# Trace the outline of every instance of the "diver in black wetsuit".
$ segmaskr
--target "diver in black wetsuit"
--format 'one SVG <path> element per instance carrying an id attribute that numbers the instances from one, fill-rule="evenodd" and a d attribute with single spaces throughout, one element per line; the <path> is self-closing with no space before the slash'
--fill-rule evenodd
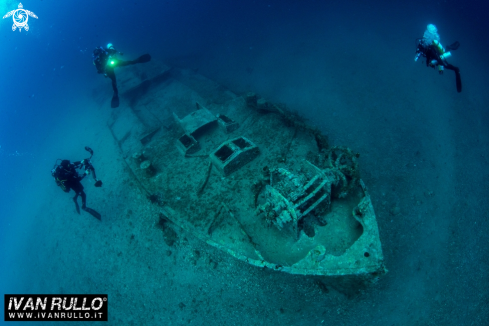
<path id="1" fill-rule="evenodd" d="M 78 214 L 80 214 L 80 209 L 77 200 L 78 196 L 81 196 L 82 200 L 82 209 L 101 221 L 101 215 L 94 210 L 86 206 L 86 195 L 84 191 L 84 188 L 80 181 L 88 174 L 92 173 L 96 187 L 101 187 L 103 182 L 96 178 L 95 170 L 90 160 L 90 158 L 72 163 L 68 160 L 61 160 L 61 163 L 53 168 L 51 172 L 57 184 L 64 192 L 69 193 L 72 188 L 76 194 L 73 200 L 75 203 Z M 85 168 L 85 172 L 80 176 L 76 170 L 80 168 Z M 88 147 L 84 148 L 93 155 L 93 151 Z"/>
<path id="2" fill-rule="evenodd" d="M 455 71 L 457 92 L 462 92 L 462 83 L 459 68 L 448 63 L 446 59 L 452 55 L 449 51 L 458 49 L 460 45 L 458 41 L 446 47 L 446 49 L 441 45 L 439 36 L 435 25 L 429 23 L 423 37 L 416 40 L 416 51 L 415 62 L 421 56 L 426 58 L 426 65 L 433 68 L 438 67 L 439 73 L 443 74 L 444 68 Z"/>
<path id="3" fill-rule="evenodd" d="M 111 101 L 111 107 L 116 109 L 119 105 L 119 101 L 117 85 L 116 78 L 114 71 L 115 67 L 119 67 L 141 63 L 149 62 L 151 60 L 151 56 L 149 54 L 145 54 L 141 56 L 135 60 L 131 61 L 124 61 L 116 58 L 116 55 L 123 55 L 123 53 L 116 51 L 113 45 L 110 42 L 105 50 L 102 46 L 97 48 L 93 51 L 93 63 L 96 67 L 99 74 L 103 73 L 105 77 L 109 77 L 112 81 L 112 85 L 114 93 L 113 97 Z"/>

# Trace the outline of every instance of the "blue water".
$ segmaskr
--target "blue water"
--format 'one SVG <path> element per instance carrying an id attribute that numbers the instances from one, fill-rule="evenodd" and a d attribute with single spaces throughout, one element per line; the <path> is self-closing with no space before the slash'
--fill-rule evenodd
<path id="1" fill-rule="evenodd" d="M 339 145 L 348 145 L 362 153 L 362 176 L 371 189 L 389 274 L 381 282 L 358 298 L 345 298 L 341 294 L 321 293 L 311 282 L 276 274 L 266 274 L 244 267 L 236 274 L 208 272 L 205 268 L 181 277 L 178 273 L 168 276 L 187 308 L 181 309 L 164 290 L 157 294 L 138 290 L 145 287 L 136 281 L 121 285 L 92 275 L 91 284 L 111 284 L 85 290 L 111 292 L 113 324 L 207 324 L 216 318 L 224 325 L 279 323 L 287 325 L 486 325 L 489 317 L 489 253 L 487 185 L 489 181 L 489 122 L 488 3 L 483 1 L 295 1 L 189 0 L 131 1 L 63 1 L 40 0 L 21 3 L 39 19 L 29 18 L 29 31 L 12 31 L 12 18 L 0 20 L 0 174 L 0 293 L 47 292 L 82 292 L 85 287 L 45 281 L 47 272 L 29 271 L 37 257 L 47 257 L 47 247 L 35 247 L 40 235 L 33 230 L 40 219 L 49 222 L 66 218 L 66 213 L 45 214 L 46 194 L 57 194 L 59 202 L 71 200 L 64 192 L 54 192 L 50 171 L 57 158 L 81 159 L 85 156 L 83 131 L 74 141 L 71 151 L 58 151 L 59 142 L 68 143 L 66 128 L 96 116 L 89 97 L 102 78 L 92 65 L 92 50 L 111 41 L 129 59 L 149 52 L 153 58 L 179 67 L 194 69 L 237 93 L 253 91 L 299 111 Z M 421 62 L 414 63 L 414 40 L 422 35 L 428 23 L 437 25 L 444 46 L 458 40 L 461 45 L 449 61 L 462 69 L 463 92 L 456 93 L 454 73 L 447 71 L 441 76 Z M 90 266 L 73 265 L 43 258 L 42 265 L 74 278 Z M 160 300 L 148 302 L 137 311 L 126 308 L 140 299 L 135 294 Z M 17 8 L 18 2 L 1 2 L 2 15 Z M 400 206 L 402 215 L 390 214 L 391 206 Z M 150 287 L 163 284 L 155 278 L 147 278 Z M 45 233 L 41 235 L 54 241 L 60 234 Z M 183 258 L 176 266 L 193 269 Z M 107 268 L 115 268 L 116 250 Z M 124 265 L 136 274 L 139 267 Z M 222 264 L 234 264 L 231 258 Z M 87 127 L 85 133 L 96 132 Z"/>

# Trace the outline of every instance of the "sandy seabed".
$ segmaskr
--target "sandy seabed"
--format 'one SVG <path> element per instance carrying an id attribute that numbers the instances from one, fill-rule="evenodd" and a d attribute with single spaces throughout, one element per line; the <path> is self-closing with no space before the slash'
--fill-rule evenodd
<path id="1" fill-rule="evenodd" d="M 201 71 L 236 91 L 253 90 L 301 112 L 329 136 L 332 144 L 348 146 L 359 152 L 362 177 L 369 188 L 376 211 L 388 274 L 376 284 L 353 297 L 349 297 L 312 279 L 255 268 L 233 258 L 184 233 L 179 233 L 176 241 L 171 247 L 164 241 L 162 231 L 156 227 L 157 211 L 128 176 L 118 148 L 106 124 L 111 112 L 108 100 L 99 104 L 89 95 L 67 109 L 66 117 L 77 124 L 58 124 L 53 127 L 30 188 L 39 190 L 27 205 L 18 205 L 19 215 L 31 220 L 30 226 L 24 228 L 15 256 L 11 257 L 12 285 L 16 293 L 107 293 L 109 297 L 109 324 L 138 325 L 260 325 L 272 324 L 293 325 L 484 325 L 488 316 L 488 235 L 486 184 L 489 180 L 487 152 L 488 146 L 487 113 L 482 110 L 486 100 L 475 92 L 476 84 L 468 79 L 464 93 L 456 95 L 450 76 L 435 80 L 424 67 L 405 72 L 392 83 L 382 83 L 395 63 L 388 64 L 385 70 L 346 71 L 311 74 L 305 84 L 299 83 L 304 67 L 288 73 L 296 77 L 290 78 L 275 71 L 273 77 L 280 81 L 272 89 L 266 82 L 268 71 L 260 72 L 260 62 L 256 62 L 254 71 L 240 82 L 231 81 L 232 72 Z M 83 180 L 88 198 L 88 205 L 102 214 L 101 222 L 84 212 L 77 214 L 70 196 L 57 188 L 49 173 L 55 158 L 84 159 L 87 153 L 82 149 L 88 145 L 95 151 L 93 162 L 98 176 L 104 183 L 103 188 L 95 188 L 91 179 Z M 435 91 L 444 96 L 431 96 Z M 419 87 L 424 82 L 430 87 Z"/>

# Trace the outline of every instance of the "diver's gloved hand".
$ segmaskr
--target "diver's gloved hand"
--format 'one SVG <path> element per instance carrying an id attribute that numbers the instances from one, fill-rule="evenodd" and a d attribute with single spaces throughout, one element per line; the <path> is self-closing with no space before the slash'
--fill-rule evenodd
<path id="1" fill-rule="evenodd" d="M 102 181 L 100 180 L 96 180 L 95 185 L 95 187 L 101 187 L 102 185 Z"/>

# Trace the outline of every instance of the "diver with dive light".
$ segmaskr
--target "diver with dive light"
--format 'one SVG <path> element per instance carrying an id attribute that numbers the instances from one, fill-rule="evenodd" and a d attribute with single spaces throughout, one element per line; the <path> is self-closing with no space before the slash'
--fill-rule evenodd
<path id="1" fill-rule="evenodd" d="M 102 187 L 102 181 L 96 178 L 95 170 L 91 162 L 91 159 L 93 155 L 93 150 L 88 147 L 84 148 L 92 155 L 90 157 L 81 161 L 73 162 L 73 163 L 68 160 L 63 160 L 59 159 L 56 161 L 51 173 L 54 178 L 56 183 L 64 192 L 69 193 L 72 188 L 76 194 L 73 200 L 75 203 L 78 214 L 80 214 L 80 209 L 77 200 L 78 196 L 81 196 L 82 200 L 82 209 L 90 214 L 99 220 L 101 220 L 101 215 L 94 210 L 86 206 L 86 196 L 83 185 L 81 184 L 81 180 L 86 176 L 91 173 L 95 181 L 95 187 Z M 77 169 L 83 169 L 85 170 L 83 174 L 78 173 Z"/>
<path id="2" fill-rule="evenodd" d="M 96 48 L 93 52 L 93 63 L 96 67 L 99 74 L 104 74 L 105 77 L 109 77 L 112 81 L 112 85 L 114 93 L 111 102 L 111 107 L 116 109 L 119 105 L 119 101 L 117 84 L 114 69 L 117 67 L 121 67 L 141 63 L 145 63 L 150 61 L 151 57 L 148 53 L 141 56 L 135 60 L 130 61 L 126 61 L 118 59 L 118 55 L 123 55 L 123 53 L 116 51 L 112 43 L 108 43 L 106 48 L 100 47 Z"/>
<path id="3" fill-rule="evenodd" d="M 447 58 L 451 57 L 451 51 L 458 49 L 460 45 L 458 41 L 444 48 L 440 42 L 440 37 L 438 34 L 436 26 L 432 24 L 429 24 L 422 38 L 416 39 L 416 48 L 415 63 L 421 56 L 426 58 L 426 66 L 434 68 L 438 68 L 439 74 L 443 74 L 445 68 L 449 70 L 453 70 L 455 72 L 456 82 L 456 88 L 459 93 L 462 91 L 462 84 L 461 80 L 460 69 L 448 63 Z"/>

